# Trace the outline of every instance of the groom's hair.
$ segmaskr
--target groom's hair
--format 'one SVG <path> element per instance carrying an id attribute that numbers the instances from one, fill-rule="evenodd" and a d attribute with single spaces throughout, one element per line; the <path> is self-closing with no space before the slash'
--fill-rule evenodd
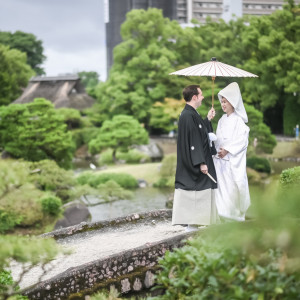
<path id="1" fill-rule="evenodd" d="M 183 98 L 184 98 L 186 102 L 190 102 L 193 96 L 195 95 L 197 96 L 199 94 L 198 89 L 199 88 L 201 87 L 198 85 L 190 85 L 186 87 L 183 90 L 182 95 L 183 93 Z"/>

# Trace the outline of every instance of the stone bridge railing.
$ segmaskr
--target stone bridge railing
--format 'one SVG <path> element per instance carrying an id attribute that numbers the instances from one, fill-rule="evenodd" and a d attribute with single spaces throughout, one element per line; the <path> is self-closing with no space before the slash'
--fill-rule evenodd
<path id="1" fill-rule="evenodd" d="M 154 285 L 154 275 L 158 268 L 158 259 L 164 256 L 167 250 L 171 251 L 175 248 L 182 247 L 191 233 L 184 233 L 184 229 L 180 231 L 171 237 L 154 242 L 150 242 L 138 247 L 130 249 L 83 264 L 70 268 L 59 274 L 49 279 L 23 290 L 23 294 L 32 299 L 88 299 L 87 295 L 90 295 L 100 290 L 105 289 L 109 290 L 112 285 L 122 294 L 132 292 L 138 292 L 144 289 L 148 289 Z M 102 229 L 103 230 L 109 229 L 112 226 L 122 226 L 130 224 L 140 224 L 151 223 L 170 222 L 171 214 L 171 210 L 161 210 L 139 214 L 135 214 L 125 217 L 103 222 L 91 223 L 86 223 L 66 228 L 50 233 L 44 235 L 45 237 L 50 236 L 58 240 L 84 232 Z"/>

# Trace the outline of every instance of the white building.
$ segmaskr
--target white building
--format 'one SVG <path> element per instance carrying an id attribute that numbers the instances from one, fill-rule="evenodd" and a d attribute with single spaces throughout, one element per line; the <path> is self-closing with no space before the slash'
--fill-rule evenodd
<path id="1" fill-rule="evenodd" d="M 211 17 L 214 22 L 221 18 L 228 22 L 231 19 L 235 16 L 240 17 L 244 15 L 254 15 L 258 16 L 270 14 L 276 10 L 281 9 L 284 3 L 284 0 L 177 0 L 177 20 L 181 23 L 190 23 L 191 19 L 195 19 L 202 23 L 205 23 L 207 16 Z M 296 4 L 300 2 L 299 0 L 296 1 Z"/>

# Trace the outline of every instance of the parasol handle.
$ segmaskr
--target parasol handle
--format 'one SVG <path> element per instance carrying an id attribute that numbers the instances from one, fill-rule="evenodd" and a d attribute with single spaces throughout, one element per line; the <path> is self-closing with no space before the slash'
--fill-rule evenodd
<path id="1" fill-rule="evenodd" d="M 215 77 L 212 77 L 212 107 L 214 107 L 214 83 Z"/>

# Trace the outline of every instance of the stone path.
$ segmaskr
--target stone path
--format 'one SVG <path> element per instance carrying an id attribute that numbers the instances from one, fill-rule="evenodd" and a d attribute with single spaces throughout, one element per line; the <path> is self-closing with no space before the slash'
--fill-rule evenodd
<path id="1" fill-rule="evenodd" d="M 170 220 L 160 219 L 145 223 L 127 224 L 118 227 L 114 227 L 79 233 L 66 237 L 58 239 L 57 242 L 62 245 L 64 249 L 72 251 L 70 255 L 61 255 L 51 262 L 51 264 L 46 266 L 47 273 L 41 279 L 42 281 L 53 277 L 71 268 L 90 262 L 127 250 L 156 242 L 179 235 L 185 232 L 183 226 L 172 226 Z M 42 272 L 41 267 L 35 267 L 26 274 L 20 283 L 22 289 L 30 286 L 38 282 Z M 17 281 L 21 270 L 21 266 L 17 264 L 11 264 L 13 278 Z"/>

